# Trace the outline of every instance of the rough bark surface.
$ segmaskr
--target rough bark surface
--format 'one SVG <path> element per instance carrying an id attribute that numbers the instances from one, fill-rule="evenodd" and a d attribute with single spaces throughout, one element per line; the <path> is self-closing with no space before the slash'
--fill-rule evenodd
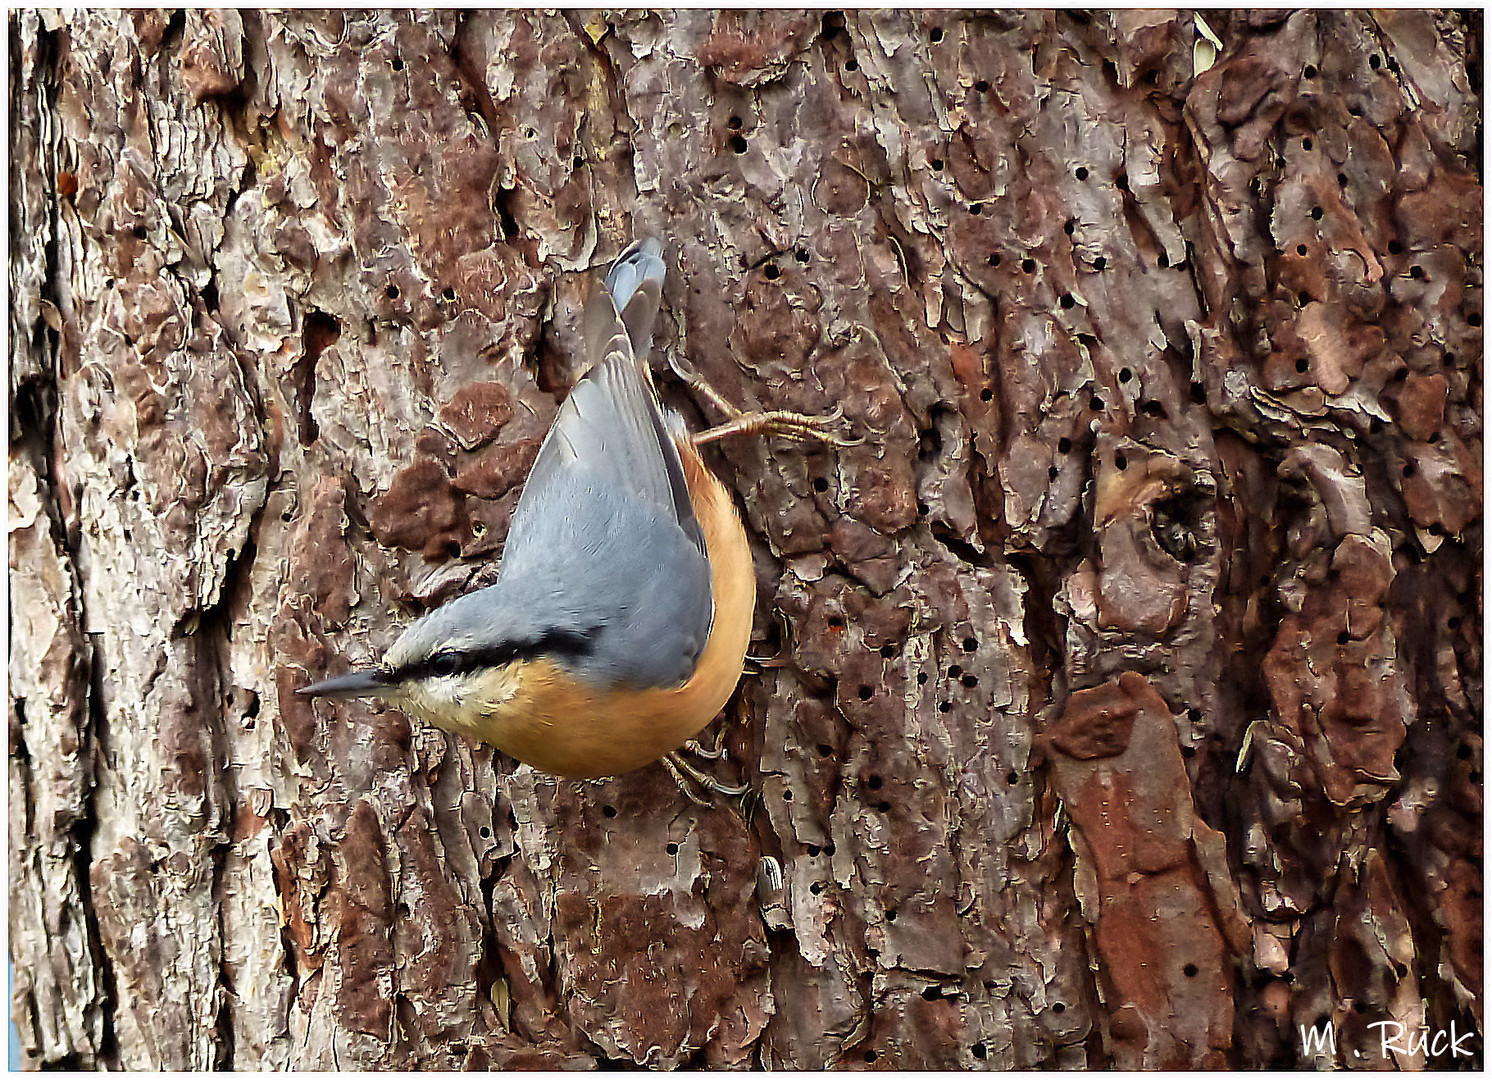
<path id="1" fill-rule="evenodd" d="M 1369 1022 L 1482 1030 L 1480 17 L 1434 11 L 1066 14 L 81 12 L 11 14 L 10 794 L 13 1008 L 29 1064 L 179 1069 L 402 1066 L 1311 1067 L 1298 1026 L 1336 1023 L 1336 1065 L 1381 1065 Z M 663 396 L 698 425 L 721 420 L 678 376 L 691 368 L 741 406 L 843 412 L 860 445 L 840 449 L 735 439 L 710 452 L 748 521 L 759 578 L 757 669 L 720 723 L 760 794 L 742 807 L 691 805 L 658 766 L 600 783 L 560 782 L 375 705 L 296 699 L 309 679 L 376 656 L 413 615 L 491 573 L 527 466 L 576 371 L 578 315 L 598 266 L 647 231 L 666 237 L 671 265 L 656 365 Z"/>

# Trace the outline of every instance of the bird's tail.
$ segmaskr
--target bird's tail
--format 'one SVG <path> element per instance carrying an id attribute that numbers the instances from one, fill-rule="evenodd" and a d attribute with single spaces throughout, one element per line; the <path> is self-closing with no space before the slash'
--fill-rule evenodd
<path id="1" fill-rule="evenodd" d="M 659 306 L 666 269 L 662 256 L 662 244 L 657 238 L 647 237 L 633 243 L 617 259 L 606 278 L 606 287 L 627 330 L 634 355 L 644 364 L 651 346 L 652 332 Z"/>

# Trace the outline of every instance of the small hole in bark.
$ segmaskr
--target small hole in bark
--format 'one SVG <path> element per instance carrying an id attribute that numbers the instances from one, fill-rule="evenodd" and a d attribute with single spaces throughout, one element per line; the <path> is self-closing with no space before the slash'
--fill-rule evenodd
<path id="1" fill-rule="evenodd" d="M 1091 411 L 1098 412 L 1103 411 L 1105 403 L 1101 397 L 1095 395 L 1090 398 L 1089 407 Z"/>
<path id="2" fill-rule="evenodd" d="M 1419 264 L 1411 266 L 1409 272 L 1409 276 L 1413 279 L 1422 281 L 1425 277 L 1425 273 L 1423 269 Z"/>
<path id="3" fill-rule="evenodd" d="M 826 757 L 831 756 L 833 752 L 833 748 L 827 744 L 818 744 L 816 748 L 818 753 L 822 757 Z"/>
<path id="4" fill-rule="evenodd" d="M 137 225 L 132 228 L 132 234 L 136 239 L 143 240 L 147 238 L 147 229 L 142 225 Z"/>
<path id="5" fill-rule="evenodd" d="M 949 678 L 957 678 L 961 675 L 963 670 L 961 666 L 956 664 L 950 666 L 947 670 L 947 674 Z"/>
<path id="6" fill-rule="evenodd" d="M 1126 456 L 1121 453 L 1120 454 L 1116 454 L 1114 463 L 1117 469 L 1121 470 L 1126 470 L 1128 464 Z"/>
<path id="7" fill-rule="evenodd" d="M 1381 66 L 1381 57 L 1376 53 L 1372 53 L 1369 58 L 1369 65 L 1371 69 L 1378 70 Z"/>
<path id="8" fill-rule="evenodd" d="M 775 280 L 780 277 L 780 269 L 776 266 L 770 264 L 764 268 L 764 275 L 769 280 Z"/>
<path id="9" fill-rule="evenodd" d="M 988 266 L 995 267 L 999 266 L 1002 260 L 1001 254 L 997 252 L 990 254 L 987 258 Z"/>
<path id="10" fill-rule="evenodd" d="M 811 857 L 818 857 L 821 851 L 819 846 L 815 844 L 810 844 L 806 846 L 807 854 Z"/>
<path id="11" fill-rule="evenodd" d="M 1192 707 L 1187 711 L 1188 720 L 1196 724 L 1202 720 L 1203 714 L 1200 708 Z"/>
<path id="12" fill-rule="evenodd" d="M 1075 300 L 1070 293 L 1064 293 L 1059 300 L 1060 306 L 1065 309 L 1071 309 L 1075 304 Z"/>
<path id="13" fill-rule="evenodd" d="M 1021 267 L 1024 272 L 1029 274 L 1034 272 L 1036 268 L 1035 260 L 1028 258 L 1022 261 Z"/>
<path id="14" fill-rule="evenodd" d="M 1168 256 L 1162 252 L 1157 258 L 1157 266 L 1160 268 L 1167 268 L 1169 264 Z"/>
<path id="15" fill-rule="evenodd" d="M 603 808 L 603 815 L 609 818 L 616 818 L 618 811 L 614 806 L 606 805 Z"/>
<path id="16" fill-rule="evenodd" d="M 1298 303 L 1302 308 L 1312 302 L 1312 298 L 1311 296 L 1307 291 L 1303 291 L 1298 294 Z"/>
<path id="17" fill-rule="evenodd" d="M 853 72 L 858 71 L 858 63 L 854 58 L 850 58 L 845 62 L 844 67 L 846 71 Z"/>
<path id="18" fill-rule="evenodd" d="M 1205 404 L 1205 385 L 1199 381 L 1193 381 L 1190 385 L 1190 395 L 1193 402 L 1197 404 Z"/>
<path id="19" fill-rule="evenodd" d="M 967 637 L 963 640 L 962 647 L 965 652 L 975 652 L 978 647 L 978 643 L 977 638 L 972 637 Z"/>
<path id="20" fill-rule="evenodd" d="M 456 296 L 454 289 L 448 286 L 442 292 L 442 298 L 448 302 L 451 302 L 455 300 Z"/>
<path id="21" fill-rule="evenodd" d="M 944 166 L 944 161 L 940 158 L 932 158 L 929 162 L 930 167 L 935 171 L 941 171 Z"/>
<path id="22" fill-rule="evenodd" d="M 1101 272 L 1106 269 L 1106 258 L 1102 256 L 1099 256 L 1094 259 L 1093 266 L 1096 271 Z"/>
<path id="23" fill-rule="evenodd" d="M 385 292 L 386 297 L 391 300 L 399 298 L 400 293 L 399 288 L 395 285 L 392 284 L 386 287 Z"/>
<path id="24" fill-rule="evenodd" d="M 936 985 L 929 985 L 923 989 L 921 996 L 925 1001 L 933 1001 L 941 999 L 943 995 L 941 986 Z"/>
<path id="25" fill-rule="evenodd" d="M 1158 81 L 1158 71 L 1155 69 L 1150 69 L 1145 72 L 1142 77 L 1142 82 L 1148 85 L 1155 85 Z"/>
<path id="26" fill-rule="evenodd" d="M 1312 79 L 1316 77 L 1318 73 L 1317 67 L 1308 64 L 1304 67 L 1303 72 L 1304 77 L 1308 79 Z"/>
<path id="27" fill-rule="evenodd" d="M 679 851 L 679 844 L 671 842 L 666 845 L 666 852 L 671 856 L 676 856 Z"/>
<path id="28" fill-rule="evenodd" d="M 810 886 L 810 892 L 814 895 L 818 895 L 823 892 L 824 886 L 822 882 L 815 881 Z"/>
<path id="29" fill-rule="evenodd" d="M 1482 778 L 1482 772 L 1475 770 L 1468 773 L 1468 779 L 1471 784 L 1475 786 L 1481 784 Z M 1480 893 L 1477 893 L 1477 899 L 1480 899 Z"/>
<path id="30" fill-rule="evenodd" d="M 863 1058 L 867 1063 L 873 1063 L 878 1057 L 877 1051 L 873 1050 L 864 1051 Z"/>
<path id="31" fill-rule="evenodd" d="M 1070 219 L 1064 224 L 1064 231 L 1068 236 L 1072 236 L 1075 231 L 1075 222 Z"/>
<path id="32" fill-rule="evenodd" d="M 1054 480 L 1058 478 L 1059 474 L 1059 469 L 1055 466 L 1049 467 L 1048 474 L 1049 480 Z"/>
<path id="33" fill-rule="evenodd" d="M 1194 978 L 1199 972 L 1197 965 L 1188 962 L 1183 969 L 1183 974 L 1188 978 Z"/>
<path id="34" fill-rule="evenodd" d="M 1304 256 L 1308 254 L 1308 246 L 1302 243 L 1297 245 L 1296 250 L 1298 255 Z"/>
<path id="35" fill-rule="evenodd" d="M 743 126 L 743 121 L 741 117 L 737 115 L 731 115 L 727 122 L 729 128 L 734 131 L 740 130 Z"/>
<path id="36" fill-rule="evenodd" d="M 944 36 L 944 32 L 941 28 L 935 27 L 929 31 L 929 39 L 934 43 L 938 43 L 942 41 Z"/>
<path id="37" fill-rule="evenodd" d="M 1338 646 L 1345 646 L 1350 640 L 1350 636 L 1346 631 L 1338 632 L 1337 639 Z"/>
<path id="38" fill-rule="evenodd" d="M 1309 364 L 1307 359 L 1303 358 L 1298 358 L 1295 362 L 1294 366 L 1298 373 L 1304 373 L 1308 370 Z"/>
<path id="39" fill-rule="evenodd" d="M 883 658 L 890 659 L 895 659 L 899 654 L 898 646 L 894 644 L 886 644 L 881 648 L 880 652 Z"/>
<path id="40" fill-rule="evenodd" d="M 962 685 L 966 688 L 974 688 L 978 686 L 978 678 L 971 674 L 966 674 L 961 679 Z"/>
<path id="41" fill-rule="evenodd" d="M 883 801 L 876 806 L 878 812 L 885 814 L 891 813 L 892 806 L 888 801 Z"/>
<path id="42" fill-rule="evenodd" d="M 729 144 L 732 150 L 737 154 L 744 154 L 748 148 L 747 140 L 739 134 L 730 137 Z"/>
<path id="43" fill-rule="evenodd" d="M 879 775 L 872 775 L 867 778 L 867 787 L 871 790 L 879 790 L 883 785 L 883 778 Z"/>
<path id="44" fill-rule="evenodd" d="M 861 701 L 869 701 L 873 696 L 873 688 L 867 685 L 862 685 L 858 691 L 858 696 Z"/>
<path id="45" fill-rule="evenodd" d="M 1128 383 L 1133 377 L 1133 373 L 1131 369 L 1127 367 L 1121 369 L 1117 376 L 1120 383 Z"/>
<path id="46" fill-rule="evenodd" d="M 990 88 L 989 81 L 981 79 L 976 81 L 973 88 L 980 94 L 984 94 L 988 92 Z"/>
<path id="47" fill-rule="evenodd" d="M 1062 1002 L 1058 1002 L 1053 1005 L 1053 1011 L 1058 1014 L 1064 1013 L 1066 1009 L 1066 1004 Z"/>
<path id="48" fill-rule="evenodd" d="M 981 215 L 982 207 L 980 203 L 972 203 L 968 205 L 968 213 L 975 216 Z"/>
<path id="49" fill-rule="evenodd" d="M 1006 780 L 1007 784 L 1013 786 L 1019 783 L 1019 774 L 1012 770 L 1011 772 L 1007 773 Z"/>
<path id="50" fill-rule="evenodd" d="M 1070 438 L 1063 437 L 1058 440 L 1058 451 L 1062 454 L 1066 454 L 1070 452 L 1072 448 L 1072 444 Z"/>
<path id="51" fill-rule="evenodd" d="M 974 1044 L 971 1048 L 971 1052 L 976 1059 L 985 1060 L 987 1056 L 987 1048 L 983 1042 Z"/>
<path id="52" fill-rule="evenodd" d="M 1392 377 L 1392 381 L 1397 382 L 1403 382 L 1407 380 L 1408 375 L 1408 371 L 1407 367 L 1400 366 L 1394 373 Z"/>
<path id="53" fill-rule="evenodd" d="M 890 909 L 886 911 L 886 921 L 891 922 L 895 922 L 897 918 L 897 911 L 894 909 Z"/>
<path id="54" fill-rule="evenodd" d="M 828 490 L 829 484 L 825 478 L 821 477 L 816 477 L 812 482 L 813 489 L 817 492 L 821 493 Z"/>
<path id="55" fill-rule="evenodd" d="M 1360 1001 L 1358 1001 L 1353 1003 L 1353 1012 L 1359 1015 L 1365 1014 L 1368 1010 L 1367 1004 Z"/>
<path id="56" fill-rule="evenodd" d="M 1467 316 L 1467 322 L 1470 327 L 1479 327 L 1482 323 L 1482 316 L 1478 313 L 1472 313 Z"/>
<path id="57" fill-rule="evenodd" d="M 1402 466 L 1401 471 L 1404 478 L 1411 478 L 1417 473 L 1417 466 L 1412 462 L 1407 462 Z"/>
<path id="58" fill-rule="evenodd" d="M 951 712 L 952 708 L 951 702 L 944 701 L 939 704 L 938 708 L 939 712 L 945 714 Z"/>
<path id="59" fill-rule="evenodd" d="M 1401 255 L 1404 249 L 1402 243 L 1396 240 L 1392 240 L 1386 247 L 1390 255 Z"/>
<path id="60" fill-rule="evenodd" d="M 1195 748 L 1191 746 L 1182 746 L 1180 749 L 1181 755 L 1186 759 L 1190 759 L 1194 757 L 1196 753 Z"/>
<path id="61" fill-rule="evenodd" d="M 1457 747 L 1456 756 L 1458 760 L 1469 760 L 1473 755 L 1473 751 L 1471 747 L 1465 743 Z"/>
<path id="62" fill-rule="evenodd" d="M 1313 141 L 1308 137 L 1302 139 L 1302 149 L 1306 151 L 1312 150 L 1313 146 Z"/>
<path id="63" fill-rule="evenodd" d="M 1386 57 L 1386 65 L 1389 71 L 1396 73 L 1399 71 L 1399 65 L 1395 58 L 1391 57 Z"/>
<path id="64" fill-rule="evenodd" d="M 1448 629 L 1455 630 L 1460 627 L 1462 620 L 1460 616 L 1452 616 L 1447 619 L 1446 625 Z"/>
<path id="65" fill-rule="evenodd" d="M 396 56 L 391 59 L 390 63 L 393 70 L 398 71 L 402 70 L 404 67 L 404 63 L 402 59 Z"/>
<path id="66" fill-rule="evenodd" d="M 925 685 L 928 680 L 928 675 L 924 672 L 919 672 L 916 679 L 918 685 Z"/>
<path id="67" fill-rule="evenodd" d="M 1080 166 L 1075 171 L 1076 178 L 1081 181 L 1085 181 L 1089 175 L 1088 168 Z"/>
<path id="68" fill-rule="evenodd" d="M 788 802 L 793 801 L 793 792 L 789 789 L 785 789 L 782 794 L 783 801 Z"/>
<path id="69" fill-rule="evenodd" d="M 993 391 L 987 387 L 980 390 L 980 397 L 981 401 L 987 402 L 992 400 L 993 396 Z"/>
<path id="70" fill-rule="evenodd" d="M 801 264 L 805 264 L 808 262 L 810 257 L 808 251 L 804 249 L 798 249 L 795 253 L 794 257 L 797 262 Z"/>
<path id="71" fill-rule="evenodd" d="M 1339 173 L 1337 176 L 1337 182 L 1339 186 L 1345 188 L 1348 183 L 1348 177 L 1343 173 Z"/>
<path id="72" fill-rule="evenodd" d="M 835 845 L 831 842 L 824 846 L 824 854 L 831 856 L 835 854 Z"/>
<path id="73" fill-rule="evenodd" d="M 1408 974 L 1408 970 L 1407 966 L 1396 961 L 1393 965 L 1395 976 L 1402 979 Z"/>
<path id="74" fill-rule="evenodd" d="M 491 837 L 492 833 L 489 827 L 484 825 L 479 828 L 479 835 L 485 839 Z"/>
<path id="75" fill-rule="evenodd" d="M 834 38 L 844 28 L 844 17 L 842 13 L 837 11 L 832 11 L 825 14 L 821 20 L 821 35 L 828 40 Z"/>

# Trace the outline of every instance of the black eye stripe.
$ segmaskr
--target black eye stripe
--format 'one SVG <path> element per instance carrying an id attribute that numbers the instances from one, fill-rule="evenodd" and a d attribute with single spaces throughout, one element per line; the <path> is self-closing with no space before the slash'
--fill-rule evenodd
<path id="1" fill-rule="evenodd" d="M 400 681 L 430 677 L 450 677 L 499 666 L 517 660 L 533 659 L 540 656 L 586 656 L 592 651 L 597 629 L 584 631 L 553 630 L 531 641 L 504 643 L 500 645 L 468 650 L 441 650 L 429 657 L 404 666 L 393 672 L 394 678 Z"/>

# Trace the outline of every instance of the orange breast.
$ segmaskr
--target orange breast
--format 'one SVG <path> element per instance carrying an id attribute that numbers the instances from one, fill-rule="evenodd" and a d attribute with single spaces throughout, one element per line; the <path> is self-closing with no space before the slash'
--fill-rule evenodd
<path id="1" fill-rule="evenodd" d="M 705 466 L 691 443 L 680 438 L 677 443 L 695 513 L 705 537 L 715 608 L 710 634 L 694 674 L 678 687 L 609 693 L 592 691 L 568 675 L 549 659 L 523 665 L 510 695 L 472 734 L 542 771 L 563 777 L 588 778 L 616 775 L 653 762 L 702 730 L 725 706 L 740 679 L 754 615 L 755 579 L 744 528 L 726 489 Z"/>

